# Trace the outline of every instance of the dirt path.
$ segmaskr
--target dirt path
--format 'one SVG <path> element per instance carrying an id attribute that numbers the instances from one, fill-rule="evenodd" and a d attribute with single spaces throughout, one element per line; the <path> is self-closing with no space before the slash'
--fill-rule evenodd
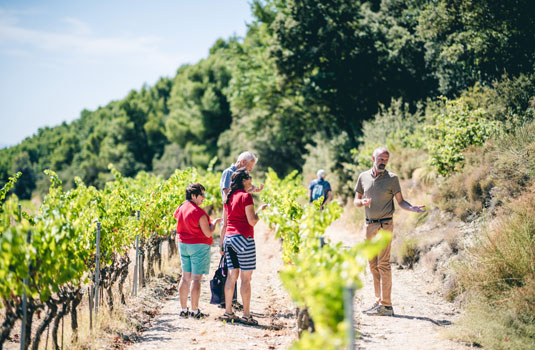
<path id="1" fill-rule="evenodd" d="M 260 324 L 258 328 L 239 324 L 225 324 L 218 319 L 224 312 L 216 306 L 209 304 L 210 295 L 209 281 L 219 261 L 220 256 L 216 244 L 212 250 L 212 256 L 210 276 L 203 281 L 200 306 L 203 311 L 211 315 L 205 320 L 182 319 L 178 318 L 179 306 L 178 296 L 169 299 L 152 323 L 152 328 L 143 333 L 141 341 L 128 349 L 158 350 L 169 349 L 193 349 L 202 350 L 226 348 L 233 349 L 286 349 L 295 339 L 295 330 L 294 306 L 282 286 L 277 273 L 282 266 L 280 244 L 269 232 L 266 226 L 261 222 L 255 230 L 257 246 L 257 270 L 253 273 L 252 290 L 252 310 Z M 356 323 L 361 336 L 356 342 L 358 350 L 411 349 L 464 350 L 470 347 L 446 339 L 442 333 L 458 317 L 458 311 L 449 303 L 432 291 L 434 287 L 429 276 L 424 271 L 399 269 L 393 264 L 393 304 L 396 317 L 372 317 L 364 315 L 360 312 L 374 302 L 372 278 L 369 272 L 363 277 L 364 288 L 358 291 L 355 299 Z M 333 224 L 325 235 L 333 241 L 342 241 L 344 245 L 351 246 L 363 239 L 361 232 L 349 232 L 342 222 L 338 221 Z"/>
<path id="2" fill-rule="evenodd" d="M 358 330 L 362 336 L 356 341 L 357 349 L 362 350 L 406 349 L 417 350 L 421 349 L 460 350 L 469 349 L 470 347 L 449 340 L 444 337 L 443 332 L 457 317 L 459 313 L 452 304 L 433 292 L 434 288 L 431 278 L 423 271 L 417 270 L 398 269 L 397 265 L 392 265 L 393 284 L 392 297 L 395 317 L 376 317 L 364 315 L 361 311 L 370 307 L 374 301 L 373 282 L 369 269 L 363 279 L 364 287 L 356 293 L 355 307 Z M 364 236 L 361 230 L 354 232 L 349 232 L 340 221 L 333 223 L 325 235 L 336 242 L 342 241 L 344 245 L 351 246 L 363 240 Z"/>
<path id="3" fill-rule="evenodd" d="M 201 288 L 200 309 L 210 315 L 204 320 L 180 319 L 178 315 L 180 308 L 178 295 L 168 300 L 161 310 L 159 315 L 152 321 L 152 327 L 143 334 L 140 342 L 133 345 L 127 349 L 159 350 L 168 349 L 219 349 L 223 348 L 234 349 L 285 349 L 295 340 L 295 333 L 293 329 L 295 323 L 293 304 L 282 286 L 278 276 L 278 272 L 282 266 L 280 245 L 261 221 L 255 229 L 255 236 L 257 248 L 257 270 L 253 273 L 251 309 L 259 323 L 258 327 L 247 326 L 240 324 L 226 324 L 217 318 L 223 314 L 223 310 L 214 305 L 209 305 L 210 295 L 209 282 L 219 262 L 220 256 L 217 243 L 213 246 L 211 254 L 211 264 L 210 275 L 204 278 Z M 240 295 L 237 300 L 242 300 Z"/>

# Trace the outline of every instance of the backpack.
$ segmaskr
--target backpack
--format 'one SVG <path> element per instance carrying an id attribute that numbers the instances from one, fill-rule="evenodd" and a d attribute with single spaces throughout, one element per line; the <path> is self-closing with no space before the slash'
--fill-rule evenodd
<path id="1" fill-rule="evenodd" d="M 324 190 L 323 181 L 317 181 L 317 182 L 313 187 L 311 193 L 311 198 L 313 202 L 319 198 L 324 196 Z"/>

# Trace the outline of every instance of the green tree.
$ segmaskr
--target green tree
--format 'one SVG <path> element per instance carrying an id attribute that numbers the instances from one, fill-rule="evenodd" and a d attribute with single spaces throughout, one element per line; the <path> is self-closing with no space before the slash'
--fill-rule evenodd
<path id="1" fill-rule="evenodd" d="M 227 60 L 216 48 L 225 46 L 218 41 L 212 55 L 208 58 L 194 65 L 180 67 L 174 81 L 169 100 L 169 116 L 165 124 L 166 134 L 169 140 L 175 143 L 190 154 L 189 158 L 193 163 L 187 165 L 207 165 L 207 161 L 216 154 L 217 149 L 216 145 L 220 134 L 229 127 L 232 120 L 229 103 L 224 91 L 227 87 L 231 77 Z M 197 153 L 206 153 L 206 157 L 197 157 Z"/>
<path id="2" fill-rule="evenodd" d="M 423 64 L 423 43 L 414 37 L 417 17 L 417 1 L 384 1 L 377 12 L 368 2 L 348 0 L 333 0 L 326 3 L 315 0 L 296 1 L 290 0 L 283 2 L 275 2 L 278 13 L 272 25 L 275 39 L 272 54 L 275 58 L 278 72 L 285 78 L 285 83 L 302 92 L 306 106 L 314 106 L 321 112 L 316 115 L 328 136 L 337 135 L 342 130 L 347 133 L 350 146 L 357 144 L 362 121 L 371 117 L 377 111 L 379 103 L 388 103 L 392 97 L 403 97 L 408 102 L 419 100 L 433 91 L 434 84 Z"/>
<path id="3" fill-rule="evenodd" d="M 29 155 L 27 152 L 23 152 L 16 155 L 13 159 L 12 167 L 11 172 L 14 173 L 21 172 L 22 174 L 14 186 L 13 191 L 19 198 L 24 199 L 30 199 L 32 195 L 32 192 L 35 187 L 35 175 Z"/>
<path id="4" fill-rule="evenodd" d="M 439 82 L 441 93 L 452 94 L 472 86 L 476 82 L 489 83 L 507 73 L 515 76 L 521 73 L 532 72 L 535 62 L 535 18 L 533 10 L 533 2 L 529 0 L 502 1 L 498 0 L 428 0 L 418 19 L 417 33 L 425 42 L 425 52 L 426 60 Z"/>

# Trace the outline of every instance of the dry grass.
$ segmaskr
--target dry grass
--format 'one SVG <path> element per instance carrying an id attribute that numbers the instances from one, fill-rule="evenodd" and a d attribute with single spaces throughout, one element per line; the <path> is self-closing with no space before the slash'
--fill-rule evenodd
<path id="1" fill-rule="evenodd" d="M 353 203 L 353 198 L 346 203 L 344 209 L 343 214 L 340 219 L 343 224 L 349 232 L 358 232 L 360 231 L 365 218 L 365 213 L 363 207 L 356 207 Z"/>
<path id="2" fill-rule="evenodd" d="M 454 214 L 464 221 L 469 221 L 486 211 L 493 213 L 511 198 L 515 198 L 522 194 L 535 178 L 535 159 L 533 155 L 535 151 L 535 123 L 532 122 L 523 127 L 517 129 L 514 134 L 506 135 L 494 140 L 489 140 L 483 147 L 473 147 L 465 152 L 465 163 L 461 171 L 447 178 L 437 189 L 434 194 L 434 200 L 440 208 Z"/>
<path id="3" fill-rule="evenodd" d="M 458 335 L 454 338 L 466 340 L 494 349 L 533 349 L 535 336 L 535 185 L 527 193 L 507 205 L 502 209 L 498 218 L 476 246 L 468 251 L 468 256 L 463 263 L 459 265 L 456 271 L 459 285 L 468 297 L 469 303 L 464 316 L 458 326 Z"/>
<path id="4" fill-rule="evenodd" d="M 488 349 L 505 350 L 524 350 L 535 349 L 535 344 L 533 336 L 535 333 L 535 319 L 531 316 L 527 318 L 525 315 L 517 313 L 516 310 L 508 308 L 505 304 L 503 307 L 490 307 L 486 300 L 474 300 L 465 308 L 463 316 L 455 325 L 447 330 L 446 334 L 449 338 Z"/>
<path id="5" fill-rule="evenodd" d="M 409 268 L 413 268 L 414 264 L 419 260 L 421 251 L 418 246 L 418 241 L 413 238 L 404 238 L 397 248 L 395 256 L 398 263 L 405 265 Z"/>

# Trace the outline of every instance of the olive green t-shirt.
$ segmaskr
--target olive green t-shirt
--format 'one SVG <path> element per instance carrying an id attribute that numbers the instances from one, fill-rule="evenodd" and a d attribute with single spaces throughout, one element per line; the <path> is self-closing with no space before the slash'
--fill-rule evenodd
<path id="1" fill-rule="evenodd" d="M 374 177 L 371 169 L 360 174 L 354 191 L 362 194 L 364 198 L 371 198 L 371 203 L 370 207 L 365 207 L 365 214 L 367 219 L 375 220 L 392 217 L 395 209 L 393 199 L 395 194 L 401 191 L 399 180 L 397 175 L 386 170 L 376 178 Z"/>

